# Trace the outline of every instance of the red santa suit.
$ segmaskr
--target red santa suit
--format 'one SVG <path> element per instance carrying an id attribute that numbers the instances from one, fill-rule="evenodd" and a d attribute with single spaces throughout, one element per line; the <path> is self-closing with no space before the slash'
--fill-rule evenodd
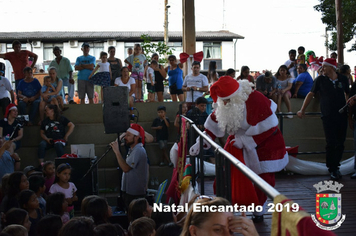
<path id="1" fill-rule="evenodd" d="M 241 121 L 239 126 L 228 138 L 224 149 L 230 153 L 252 170 L 273 187 L 275 184 L 274 173 L 283 169 L 288 164 L 288 155 L 286 151 L 283 137 L 278 127 L 278 119 L 274 112 L 277 108 L 276 104 L 257 91 L 252 90 L 248 81 L 241 80 L 240 83 L 228 76 L 223 76 L 209 89 L 215 104 L 219 98 L 223 100 L 230 99 L 232 103 L 235 96 L 245 97 L 243 114 L 239 116 Z M 231 165 L 231 177 L 232 199 L 232 204 L 247 205 L 254 203 L 262 206 L 267 201 L 267 196 L 235 167 Z M 221 129 L 218 124 L 218 117 L 215 113 L 217 108 L 208 118 L 205 123 L 206 132 L 213 140 L 217 137 L 223 137 L 226 131 Z M 245 91 L 238 91 L 242 89 Z"/>

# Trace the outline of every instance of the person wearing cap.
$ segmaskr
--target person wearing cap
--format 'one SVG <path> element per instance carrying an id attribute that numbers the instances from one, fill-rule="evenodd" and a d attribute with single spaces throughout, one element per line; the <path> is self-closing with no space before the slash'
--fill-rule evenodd
<path id="1" fill-rule="evenodd" d="M 21 50 L 21 42 L 17 40 L 14 40 L 12 44 L 13 52 L 8 52 L 4 54 L 0 54 L 0 58 L 4 58 L 5 60 L 9 60 L 13 68 L 13 69 L 15 76 L 15 81 L 16 93 L 19 82 L 25 78 L 24 69 L 24 68 L 28 66 L 32 68 L 34 68 L 38 58 L 37 54 L 27 50 Z M 30 64 L 29 59 L 30 57 L 33 58 L 32 64 Z"/>
<path id="2" fill-rule="evenodd" d="M 22 139 L 23 135 L 23 128 L 21 123 L 20 125 L 17 119 L 16 119 L 18 115 L 18 110 L 15 104 L 11 103 L 6 107 L 6 111 L 4 117 L 4 119 L 0 120 L 0 132 L 1 138 L 5 139 L 5 137 L 11 137 L 13 142 L 12 143 L 9 150 L 8 151 L 13 155 L 14 151 L 20 148 L 21 144 L 20 140 Z"/>
<path id="3" fill-rule="evenodd" d="M 186 102 L 195 102 L 197 98 L 202 97 L 204 93 L 208 91 L 209 82 L 206 76 L 200 73 L 200 62 L 196 61 L 195 60 L 192 64 L 192 68 L 191 68 L 193 73 L 186 76 L 184 80 L 182 89 L 187 92 L 186 97 Z"/>
<path id="4" fill-rule="evenodd" d="M 31 165 L 32 166 L 26 166 L 23 170 L 24 175 L 28 178 L 29 176 L 30 178 L 30 175 L 36 171 L 36 168 L 35 167 Z"/>
<path id="5" fill-rule="evenodd" d="M 252 89 L 252 84 L 246 80 L 237 81 L 229 76 L 223 76 L 210 87 L 210 94 L 213 100 L 214 112 L 208 118 L 205 123 L 205 133 L 213 140 L 217 137 L 224 137 L 226 131 L 229 135 L 224 149 L 266 181 L 271 186 L 275 186 L 275 178 L 274 173 L 282 170 L 287 164 L 289 159 L 285 147 L 285 143 L 282 135 L 278 127 L 278 119 L 275 113 L 278 105 L 259 92 Z M 247 205 L 253 204 L 263 206 L 264 211 L 260 212 L 254 212 L 253 221 L 258 222 L 263 221 L 263 215 L 265 211 L 267 196 L 242 173 L 236 168 L 232 166 L 230 175 L 231 181 L 231 196 L 232 204 Z M 197 155 L 200 151 L 200 145 L 199 141 L 190 148 L 190 155 Z M 204 140 L 204 149 L 210 148 L 207 142 Z"/>
<path id="6" fill-rule="evenodd" d="M 14 92 L 11 85 L 10 81 L 5 77 L 4 78 L 5 70 L 5 64 L 1 62 L 0 63 L 0 105 L 2 108 L 3 114 L 5 114 L 6 110 L 6 108 L 9 104 L 14 102 Z M 10 93 L 11 101 L 10 100 L 8 96 L 8 92 Z"/>
<path id="7" fill-rule="evenodd" d="M 339 168 L 344 149 L 344 142 L 346 137 L 347 125 L 347 112 L 339 112 L 340 109 L 346 105 L 346 97 L 349 93 L 349 85 L 347 77 L 336 72 L 337 64 L 335 58 L 327 58 L 322 64 L 323 75 L 318 76 L 314 81 L 313 87 L 306 97 L 301 108 L 297 113 L 299 118 L 303 118 L 305 115 L 305 111 L 315 94 L 319 92 L 320 98 L 321 117 L 325 134 L 326 142 L 326 165 L 330 173 L 331 179 L 336 180 L 342 178 Z"/>
<path id="8" fill-rule="evenodd" d="M 123 171 L 121 187 L 121 191 L 123 192 L 124 200 L 127 210 L 129 205 L 132 200 L 145 197 L 146 192 L 147 188 L 148 174 L 148 167 L 146 150 L 143 146 L 145 142 L 145 131 L 140 125 L 136 124 L 131 124 L 130 128 L 126 132 L 124 139 L 126 145 L 130 147 L 127 155 L 126 160 L 121 155 L 117 140 L 111 143 L 110 144 L 116 156 L 118 163 L 120 167 Z"/>
<path id="9" fill-rule="evenodd" d="M 53 54 L 54 54 L 56 58 L 50 63 L 49 68 L 53 67 L 56 68 L 57 72 L 57 77 L 63 80 L 63 88 L 66 87 L 68 88 L 68 102 L 71 104 L 75 104 L 73 100 L 74 94 L 74 82 L 72 74 L 73 70 L 69 59 L 61 55 L 62 51 L 61 50 L 57 45 L 53 49 Z"/>
<path id="10" fill-rule="evenodd" d="M 277 94 L 276 96 L 277 88 L 277 80 L 272 74 L 270 71 L 266 71 L 265 74 L 263 74 L 257 77 L 256 82 L 256 90 L 260 92 L 268 98 L 273 100 L 276 104 L 277 102 Z"/>
<path id="11" fill-rule="evenodd" d="M 89 81 L 89 77 L 92 72 L 94 69 L 96 60 L 94 56 L 89 55 L 90 47 L 89 43 L 84 42 L 81 49 L 84 55 L 77 57 L 75 65 L 75 70 L 79 71 L 78 74 L 78 89 L 79 99 L 81 100 L 81 104 L 85 104 L 85 95 L 87 94 L 89 101 L 90 104 L 93 104 L 94 90 L 94 85 L 90 82 Z"/>

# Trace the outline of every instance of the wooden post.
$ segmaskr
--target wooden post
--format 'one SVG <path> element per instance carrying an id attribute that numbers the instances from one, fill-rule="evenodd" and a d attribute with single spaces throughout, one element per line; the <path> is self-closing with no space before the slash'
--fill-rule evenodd
<path id="1" fill-rule="evenodd" d="M 194 54 L 196 51 L 196 41 L 195 20 L 195 15 L 194 0 L 182 0 L 182 10 L 183 30 L 182 41 L 183 47 L 183 51 L 189 54 L 190 55 Z M 186 75 L 188 70 L 187 65 L 187 63 L 185 63 L 183 68 L 184 76 Z M 175 56 L 179 57 L 179 54 Z"/>
<path id="2" fill-rule="evenodd" d="M 341 4 L 342 0 L 335 0 L 336 17 L 337 35 L 337 47 L 338 59 L 338 63 L 343 64 L 344 64 L 344 56 L 343 52 L 344 48 L 343 41 L 343 36 L 342 17 L 342 9 Z"/>

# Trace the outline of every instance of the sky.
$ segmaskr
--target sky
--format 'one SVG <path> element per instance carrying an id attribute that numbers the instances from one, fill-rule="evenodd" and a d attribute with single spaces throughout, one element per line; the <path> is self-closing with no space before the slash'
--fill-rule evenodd
<path id="1" fill-rule="evenodd" d="M 317 56 L 325 56 L 326 52 L 325 44 L 325 26 L 321 21 L 321 14 L 312 8 L 320 2 L 317 0 L 195 0 L 196 31 L 213 30 L 229 30 L 246 38 L 237 42 L 237 69 L 246 64 L 252 70 L 260 70 L 267 69 L 275 71 L 288 59 L 288 51 L 303 46 L 308 50 L 313 50 Z M 1 15 L 3 20 L 0 32 L 31 31 L 138 31 L 142 30 L 163 31 L 164 17 L 164 0 L 111 0 L 103 1 L 63 0 L 59 1 L 47 0 L 0 0 L 2 11 Z M 168 0 L 169 7 L 169 31 L 182 31 L 182 0 Z M 344 54 L 345 62 L 353 68 L 356 63 L 355 51 L 350 53 L 345 50 Z"/>

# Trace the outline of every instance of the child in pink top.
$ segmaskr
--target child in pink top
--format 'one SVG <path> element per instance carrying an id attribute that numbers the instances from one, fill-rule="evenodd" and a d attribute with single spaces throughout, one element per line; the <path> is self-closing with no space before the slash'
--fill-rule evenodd
<path id="1" fill-rule="evenodd" d="M 68 211 L 71 217 L 71 219 L 74 215 L 74 209 L 73 202 L 78 201 L 78 196 L 77 198 L 76 193 L 77 189 L 73 182 L 69 182 L 71 173 L 71 166 L 67 163 L 63 163 L 58 166 L 56 170 L 56 175 L 54 183 L 51 187 L 49 191 L 49 193 L 53 193 L 60 192 L 64 194 L 67 202 L 68 202 Z"/>

